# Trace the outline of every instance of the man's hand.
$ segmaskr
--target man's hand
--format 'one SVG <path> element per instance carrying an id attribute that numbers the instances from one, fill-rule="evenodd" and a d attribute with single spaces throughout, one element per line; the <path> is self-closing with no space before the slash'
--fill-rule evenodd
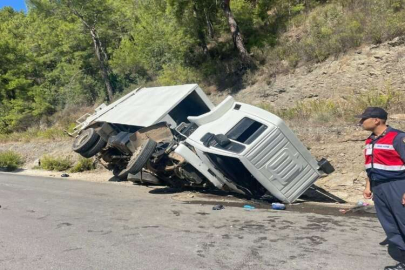
<path id="1" fill-rule="evenodd" d="M 363 192 L 363 197 L 366 199 L 372 199 L 373 195 L 372 197 L 372 193 L 370 189 L 368 188 L 366 188 Z M 403 202 L 405 198 L 405 197 L 404 197 L 403 198 Z M 404 195 L 405 196 L 405 193 Z"/>
<path id="2" fill-rule="evenodd" d="M 404 192 L 402 199 L 402 205 L 405 206 L 405 194 Z"/>

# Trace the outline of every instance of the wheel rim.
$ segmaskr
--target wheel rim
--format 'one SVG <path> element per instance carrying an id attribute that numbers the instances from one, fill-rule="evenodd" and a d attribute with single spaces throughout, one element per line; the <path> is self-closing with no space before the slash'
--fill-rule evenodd
<path id="1" fill-rule="evenodd" d="M 81 145 L 83 142 L 84 141 L 89 137 L 89 132 L 85 132 L 87 133 L 84 133 L 82 137 L 79 137 L 78 145 Z"/>

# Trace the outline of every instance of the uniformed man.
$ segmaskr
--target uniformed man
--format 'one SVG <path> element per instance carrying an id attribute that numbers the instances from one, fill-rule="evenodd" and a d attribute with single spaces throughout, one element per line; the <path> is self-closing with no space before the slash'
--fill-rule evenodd
<path id="1" fill-rule="evenodd" d="M 387 113 L 384 109 L 377 107 L 369 107 L 358 117 L 361 118 L 360 123 L 364 129 L 373 132 L 366 141 L 365 152 L 365 166 L 368 178 L 366 182 L 366 186 L 363 194 L 365 199 L 374 199 L 377 216 L 387 236 L 388 242 L 398 248 L 402 256 L 402 260 L 398 265 L 386 267 L 385 270 L 405 270 L 405 175 L 405 132 L 394 129 L 386 124 L 387 117 Z"/>

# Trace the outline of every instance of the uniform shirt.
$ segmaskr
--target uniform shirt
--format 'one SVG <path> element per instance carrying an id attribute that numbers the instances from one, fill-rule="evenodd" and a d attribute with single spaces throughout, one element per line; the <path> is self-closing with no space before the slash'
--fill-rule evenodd
<path id="1" fill-rule="evenodd" d="M 393 146 L 394 148 L 398 153 L 403 161 L 405 162 L 405 133 L 402 131 L 396 130 L 400 132 L 395 138 L 393 142 Z M 388 132 L 394 130 L 392 127 L 388 126 L 387 128 L 380 136 L 376 137 L 376 136 L 374 133 L 370 135 L 370 137 L 373 141 L 376 140 L 376 142 L 377 142 L 379 138 L 383 137 Z"/>

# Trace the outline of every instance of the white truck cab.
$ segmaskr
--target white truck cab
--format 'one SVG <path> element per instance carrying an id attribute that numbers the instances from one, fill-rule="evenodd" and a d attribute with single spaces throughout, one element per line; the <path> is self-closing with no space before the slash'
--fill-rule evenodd
<path id="1" fill-rule="evenodd" d="M 258 183 L 273 195 L 283 202 L 291 203 L 309 188 L 321 175 L 320 166 L 307 149 L 279 117 L 257 107 L 235 101 L 232 97 L 228 97 L 211 111 L 200 116 L 187 118 L 199 127 L 183 142 L 190 145 L 195 149 L 199 149 L 195 153 L 212 169 L 221 172 L 219 179 L 224 177 L 233 182 L 240 189 L 257 190 Z M 226 180 L 221 182 L 226 185 Z M 215 138 L 219 134 L 220 139 Z"/>

